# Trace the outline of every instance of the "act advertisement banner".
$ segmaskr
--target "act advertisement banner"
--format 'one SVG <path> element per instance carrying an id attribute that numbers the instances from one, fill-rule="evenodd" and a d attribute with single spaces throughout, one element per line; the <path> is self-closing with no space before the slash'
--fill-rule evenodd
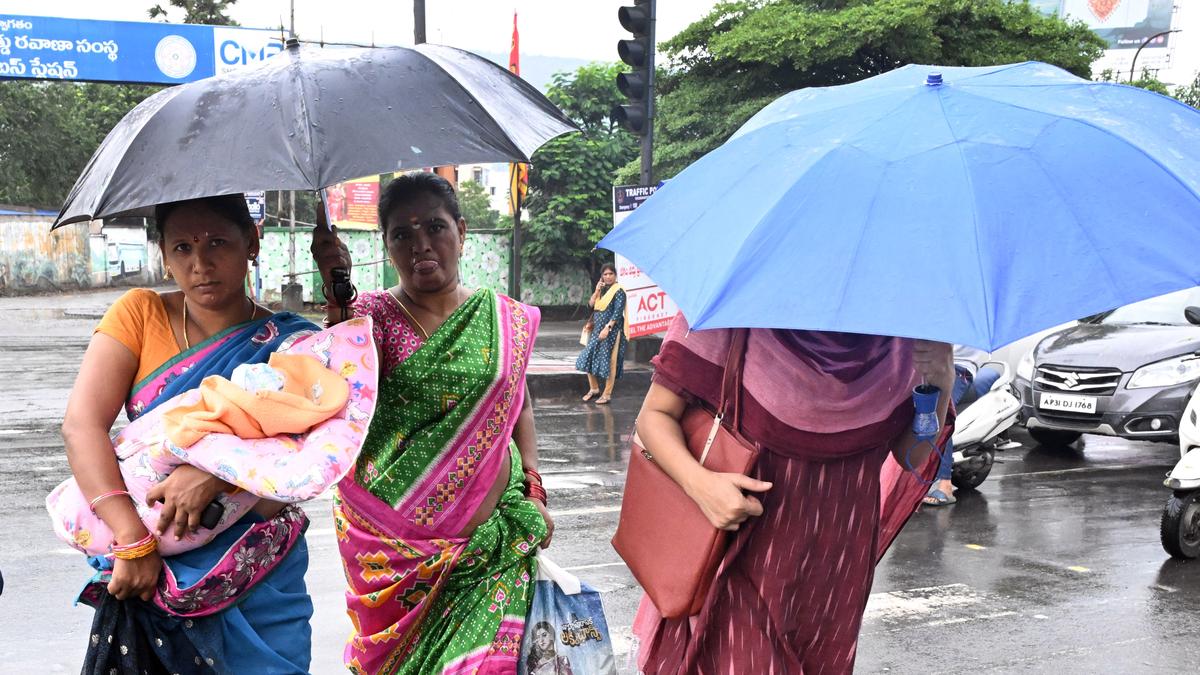
<path id="1" fill-rule="evenodd" d="M 618 253 L 615 258 L 619 281 L 626 290 L 629 322 L 629 337 L 635 338 L 666 331 L 671 319 L 679 312 L 677 306 L 658 286 L 635 265 Z M 613 198 L 614 227 L 619 227 L 622 221 L 658 188 L 653 185 L 614 186 Z"/>
<path id="2" fill-rule="evenodd" d="M 177 84 L 198 80 L 259 63 L 283 51 L 283 44 L 279 31 L 234 27 L 148 22 L 108 21 L 0 14 L 0 78 L 52 79 L 78 81 Z"/>
<path id="3" fill-rule="evenodd" d="M 328 221 L 340 229 L 369 230 L 378 229 L 378 207 L 380 191 L 379 175 L 373 175 L 332 185 L 324 190 Z"/>

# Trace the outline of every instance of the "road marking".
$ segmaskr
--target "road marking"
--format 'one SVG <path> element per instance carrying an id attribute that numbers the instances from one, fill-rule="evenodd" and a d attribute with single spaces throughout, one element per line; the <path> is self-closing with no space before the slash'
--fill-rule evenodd
<path id="1" fill-rule="evenodd" d="M 931 614 L 953 607 L 965 607 L 983 602 L 987 598 L 971 589 L 968 585 L 959 583 L 949 585 L 870 594 L 863 621 L 876 620 L 895 621 L 912 619 L 924 615 Z"/>
<path id="2" fill-rule="evenodd" d="M 560 517 L 582 515 L 588 515 L 606 513 L 612 513 L 619 512 L 621 508 L 619 504 L 612 506 L 598 506 L 576 509 L 571 509 L 559 511 L 550 511 L 553 517 Z"/>
<path id="3" fill-rule="evenodd" d="M 617 562 L 603 563 L 576 566 L 563 568 L 568 571 L 578 571 L 611 567 L 626 567 L 626 563 L 622 561 Z"/>
<path id="4" fill-rule="evenodd" d="M 1111 471 L 1119 471 L 1123 470 L 1147 468 L 1147 465 L 1139 464 L 1118 464 L 1120 465 L 1104 466 L 1080 467 L 1067 469 L 1004 474 L 988 477 L 993 480 L 1000 480 L 1008 478 L 1035 476 L 1050 476 L 1086 472 Z"/>
<path id="5" fill-rule="evenodd" d="M 1013 616 L 1017 616 L 1017 613 L 1012 611 L 1004 611 L 993 613 L 967 617 L 963 617 L 930 621 L 922 624 L 927 627 L 935 627 L 959 624 L 970 623 L 976 621 L 988 620 Z"/>

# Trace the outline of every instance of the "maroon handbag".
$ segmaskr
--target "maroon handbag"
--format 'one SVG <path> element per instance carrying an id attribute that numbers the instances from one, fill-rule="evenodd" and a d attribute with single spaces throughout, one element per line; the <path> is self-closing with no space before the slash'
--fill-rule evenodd
<path id="1" fill-rule="evenodd" d="M 642 447 L 635 431 L 631 445 L 630 460 L 618 526 L 612 544 L 661 614 L 669 619 L 699 614 L 727 545 L 729 532 L 714 527 L 693 500 L 655 462 L 652 454 Z M 720 400 L 716 414 L 699 405 L 688 405 L 680 422 L 688 449 L 701 465 L 715 472 L 748 474 L 757 459 L 758 449 L 740 434 L 742 368 L 748 329 L 735 330 L 726 360 Z"/>

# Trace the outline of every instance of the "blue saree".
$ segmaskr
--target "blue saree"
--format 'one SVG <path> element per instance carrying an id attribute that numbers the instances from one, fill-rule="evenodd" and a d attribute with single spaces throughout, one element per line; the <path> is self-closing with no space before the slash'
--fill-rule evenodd
<path id="1" fill-rule="evenodd" d="M 290 505 L 269 521 L 252 511 L 205 546 L 163 560 L 166 569 L 153 602 L 134 600 L 118 601 L 106 592 L 112 564 L 106 557 L 88 560 L 98 570 L 82 591 L 78 600 L 97 609 L 82 673 L 194 672 L 199 673 L 307 673 L 310 661 L 312 604 L 304 583 L 309 554 L 302 535 L 308 521 L 298 507 Z M 211 375 L 231 376 L 233 369 L 244 363 L 265 363 L 273 352 L 317 329 L 311 322 L 288 312 L 231 327 L 171 359 L 132 388 L 126 404 L 127 416 L 132 420 L 182 392 L 198 387 L 203 379 Z"/>

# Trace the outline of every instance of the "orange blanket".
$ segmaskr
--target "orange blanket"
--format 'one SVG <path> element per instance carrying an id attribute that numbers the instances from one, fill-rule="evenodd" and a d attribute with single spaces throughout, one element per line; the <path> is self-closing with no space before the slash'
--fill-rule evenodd
<path id="1" fill-rule="evenodd" d="M 181 448 L 189 447 L 209 433 L 231 434 L 243 439 L 260 439 L 282 434 L 296 434 L 303 433 L 334 415 L 346 405 L 349 395 L 349 384 L 335 372 L 326 368 L 316 359 L 307 355 L 276 353 L 270 356 L 269 366 L 283 374 L 285 382 L 283 390 L 250 392 L 219 376 L 206 377 L 200 386 L 201 398 L 195 405 L 177 407 L 164 413 L 165 431 L 171 443 Z"/>

